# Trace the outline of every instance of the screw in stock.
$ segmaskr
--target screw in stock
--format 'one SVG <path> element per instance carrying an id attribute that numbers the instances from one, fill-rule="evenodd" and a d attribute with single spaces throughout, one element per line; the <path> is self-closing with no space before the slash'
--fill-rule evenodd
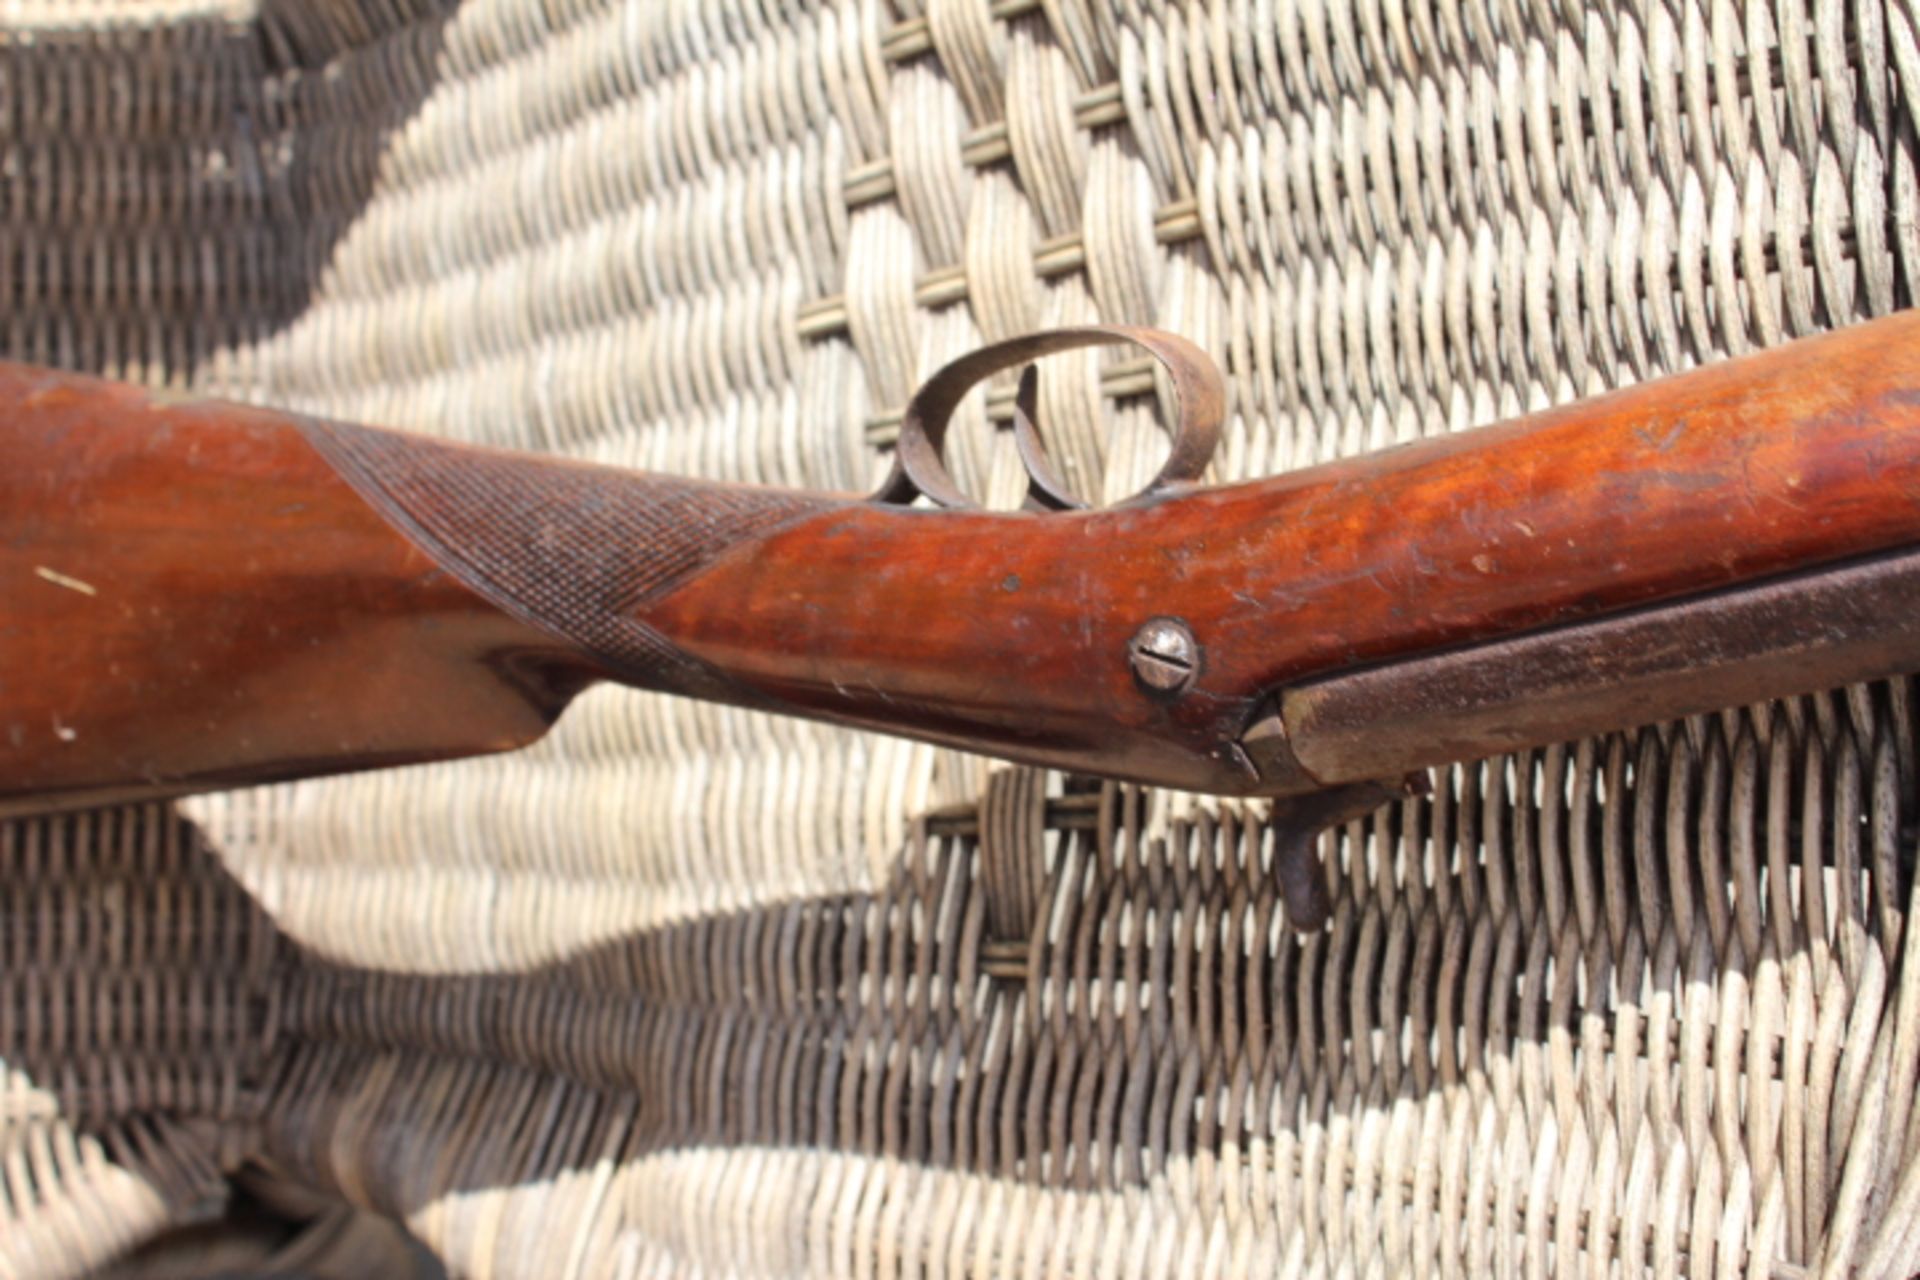
<path id="1" fill-rule="evenodd" d="M 1129 658 L 1135 676 L 1146 688 L 1160 694 L 1175 695 L 1182 692 L 1192 684 L 1197 674 L 1200 652 L 1191 631 L 1177 619 L 1157 618 L 1144 623 L 1129 643 Z"/>

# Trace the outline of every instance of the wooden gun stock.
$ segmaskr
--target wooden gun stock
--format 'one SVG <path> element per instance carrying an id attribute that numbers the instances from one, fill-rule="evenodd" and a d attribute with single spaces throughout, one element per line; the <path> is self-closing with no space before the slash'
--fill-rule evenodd
<path id="1" fill-rule="evenodd" d="M 577 657 L 542 629 L 518 620 L 455 579 L 365 502 L 288 415 L 231 405 L 163 402 L 138 389 L 17 366 L 0 367 L 0 778 L 0 805 L 16 810 L 93 803 L 506 749 L 537 738 L 588 676 Z"/>
<path id="2" fill-rule="evenodd" d="M 1220 415 L 1219 375 L 1183 342 L 1141 330 L 1083 330 L 987 349 L 937 376 L 917 403 L 895 480 L 875 499 L 696 482 L 469 447 L 249 407 L 163 399 L 129 387 L 14 365 L 0 367 L 0 803 L 25 809 L 105 801 L 500 750 L 535 738 L 585 685 L 600 679 L 885 730 L 1040 764 L 1219 793 L 1283 795 L 1396 775 L 1411 767 L 1920 666 L 1920 316 L 1906 314 L 1515 421 L 1244 485 L 1194 486 Z M 966 510 L 937 463 L 943 419 L 969 383 L 1045 350 L 1115 340 L 1144 342 L 1171 367 L 1187 421 L 1166 472 L 1147 495 L 1103 511 L 1067 511 L 1023 416 L 1021 448 L 1035 474 L 1035 511 Z M 922 493 L 948 509 L 905 504 Z"/>

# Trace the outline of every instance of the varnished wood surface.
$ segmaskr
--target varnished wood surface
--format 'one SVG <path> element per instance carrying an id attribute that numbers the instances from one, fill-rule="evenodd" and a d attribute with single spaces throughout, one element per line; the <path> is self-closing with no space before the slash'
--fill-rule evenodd
<path id="1" fill-rule="evenodd" d="M 1920 541 L 1920 315 L 1909 313 L 1504 424 L 1271 479 L 1097 512 L 1041 516 L 858 508 L 825 514 L 724 558 L 641 615 L 691 653 L 780 700 L 852 722 L 918 725 L 922 733 L 956 743 L 989 742 L 1027 759 L 1219 791 L 1260 789 L 1227 748 L 1267 694 L 1308 676 L 1558 623 Z M 1203 651 L 1194 689 L 1172 702 L 1141 689 L 1128 668 L 1127 640 L 1154 616 L 1183 618 Z"/>
<path id="2" fill-rule="evenodd" d="M 232 406 L 157 402 L 142 390 L 0 365 L 0 808 L 81 803 L 506 749 L 536 738 L 564 703 L 568 681 L 547 633 L 504 615 L 447 574 L 365 505 L 283 415 Z"/>
<path id="3" fill-rule="evenodd" d="M 896 732 L 1063 768 L 1220 792 L 1272 791 L 1235 742 L 1275 696 L 1303 680 L 1710 591 L 1920 541 L 1920 315 L 1908 314 L 1537 416 L 1248 485 L 1176 492 L 1105 511 L 1043 515 L 941 511 L 656 477 L 302 421 L 261 409 L 154 402 L 142 391 L 16 367 L 0 370 L 0 804 L 95 798 L 234 783 L 502 749 L 536 737 L 580 685 L 595 676 Z M 1144 688 L 1129 665 L 1128 640 L 1154 617 L 1183 621 L 1201 649 L 1193 687 L 1173 697 Z"/>

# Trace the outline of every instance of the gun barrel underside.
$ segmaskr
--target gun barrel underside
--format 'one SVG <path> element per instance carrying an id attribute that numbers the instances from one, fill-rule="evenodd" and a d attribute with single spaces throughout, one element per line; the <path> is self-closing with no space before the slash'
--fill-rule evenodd
<path id="1" fill-rule="evenodd" d="M 1278 725 L 1270 716 L 1245 742 L 1250 754 L 1289 751 L 1298 768 L 1320 785 L 1392 777 L 1452 761 L 1547 745 L 1588 735 L 1920 669 L 1920 548 L 1911 548 L 1599 619 L 1304 682 L 1279 696 Z"/>

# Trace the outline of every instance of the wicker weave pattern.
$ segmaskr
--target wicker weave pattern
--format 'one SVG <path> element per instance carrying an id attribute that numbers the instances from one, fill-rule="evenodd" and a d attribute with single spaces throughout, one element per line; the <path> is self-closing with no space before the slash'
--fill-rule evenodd
<path id="1" fill-rule="evenodd" d="M 62 1125 L 169 1124 L 213 1168 L 253 1153 L 406 1219 L 459 1273 L 1396 1273 L 1906 1274 L 1920 1268 L 1920 965 L 1908 930 L 1916 800 L 1914 685 L 1903 680 L 1452 771 L 1435 793 L 1345 832 L 1332 931 L 1303 941 L 1279 923 L 1260 812 L 995 771 L 948 753 L 643 695 L 594 694 L 538 749 L 508 758 L 215 797 L 190 806 L 236 885 L 283 931 L 155 1008 L 278 992 L 285 1014 L 248 1027 L 234 1083 L 95 1092 L 63 1086 L 46 1030 L 125 979 L 17 942 L 114 883 L 72 826 L 0 842 L 0 1055 L 8 1065 L 0 1165 Z M 1234 390 L 1220 477 L 1248 476 L 1487 420 L 1910 304 L 1920 259 L 1913 125 L 1920 47 L 1904 2 L 1282 0 L 840 0 L 811 8 L 608 0 L 266 3 L 257 10 L 2 45 L 0 243 L 5 351 L 359 418 L 678 473 L 837 489 L 870 484 L 916 379 L 979 341 L 1076 321 L 1148 323 L 1186 332 L 1218 355 Z M 1039 415 L 1064 471 L 1089 495 L 1132 492 L 1165 451 L 1147 370 L 1098 351 L 1049 362 Z M 1001 389 L 962 411 L 954 471 L 990 500 L 1020 493 Z M 209 1041 L 66 1039 L 154 1078 L 220 1057 Z M 36 839 L 58 849 L 68 889 L 13 874 Z M 16 1261 L 32 1274 L 87 1266 L 71 1234 Z M 120 1194 L 68 1179 L 77 1213 Z"/>
<path id="2" fill-rule="evenodd" d="M 254 1144 L 270 1050 L 278 1035 L 279 934 L 173 815 L 158 807 L 0 825 L 0 1136 L 0 1274 L 56 1274 L 101 1263 L 167 1226 L 193 1221 L 224 1198 L 220 1161 Z"/>
<path id="3" fill-rule="evenodd" d="M 1912 807 L 1913 688 L 1799 702 L 1777 717 L 1719 717 L 1452 775 L 1447 788 L 1345 833 L 1343 903 L 1328 934 L 1292 945 L 1256 825 L 1204 816 L 1169 821 L 1126 789 L 1063 797 L 993 786 L 978 813 L 921 822 L 886 892 L 723 917 L 642 935 L 526 976 L 448 978 L 309 968 L 288 1005 L 293 1033 L 330 1048 L 303 1061 L 271 1128 L 272 1149 L 310 1159 L 305 1176 L 358 1187 L 479 1268 L 473 1233 L 440 1207 L 473 1194 L 516 1219 L 500 1185 L 605 1183 L 565 1199 L 580 1235 L 652 1253 L 675 1268 L 780 1269 L 782 1213 L 805 1216 L 824 1271 L 880 1256 L 1051 1257 L 1071 1271 L 1114 1271 L 1117 1257 L 1214 1258 L 1236 1272 L 1265 1275 L 1290 1258 L 1345 1257 L 1358 1268 L 1465 1270 L 1548 1260 L 1568 1274 L 1625 1257 L 1666 1258 L 1694 1274 L 1740 1273 L 1782 1254 L 1822 1261 L 1909 1258 L 1915 1151 L 1915 1003 L 1882 939 L 1901 937 L 1897 814 Z M 1035 928 L 995 933 L 994 859 L 1046 868 Z M 699 1221 L 745 1213 L 743 1233 L 676 1230 L 651 1200 L 663 1194 Z M 764 1209 L 757 1197 L 790 1195 L 811 1208 Z"/>

